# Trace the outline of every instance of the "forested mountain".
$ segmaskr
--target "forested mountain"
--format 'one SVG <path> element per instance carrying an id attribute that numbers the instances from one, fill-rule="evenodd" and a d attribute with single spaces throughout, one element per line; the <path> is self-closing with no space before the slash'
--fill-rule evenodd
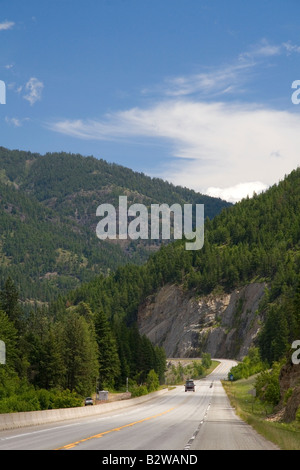
<path id="1" fill-rule="evenodd" d="M 38 399 L 38 406 L 51 407 L 61 396 L 46 394 L 61 391 L 83 395 L 92 392 L 96 378 L 105 386 L 115 388 L 124 387 L 126 376 L 134 386 L 147 383 L 153 374 L 163 380 L 165 352 L 139 333 L 136 323 L 139 306 L 151 295 L 168 283 L 177 284 L 190 295 L 199 296 L 222 291 L 226 292 L 238 287 L 265 280 L 268 287 L 263 302 L 259 307 L 263 322 L 257 342 L 262 359 L 270 364 L 286 355 L 293 340 L 300 338 L 300 169 L 298 168 L 263 194 L 248 198 L 233 206 L 224 208 L 215 218 L 206 219 L 204 247 L 200 250 L 190 251 L 185 249 L 185 240 L 180 240 L 164 245 L 150 255 L 147 261 L 140 265 L 132 263 L 121 265 L 108 275 L 94 271 L 94 278 L 63 295 L 53 298 L 48 307 L 33 307 L 30 311 L 22 309 L 18 300 L 18 290 L 24 279 L 15 272 L 18 285 L 8 277 L 0 292 L 0 339 L 7 344 L 7 368 L 0 367 L 0 409 L 18 410 L 20 399 L 13 400 L 14 394 L 24 389 L 27 394 L 26 404 Z M 58 182 L 48 186 L 47 177 L 37 192 L 34 174 L 39 182 L 46 169 L 39 173 L 39 165 L 49 164 L 48 174 L 50 179 L 53 157 L 41 159 L 20 153 L 19 169 L 9 165 L 9 158 L 3 158 L 2 186 L 5 197 L 15 198 L 13 203 L 3 201 L 1 214 L 5 223 L 2 235 L 2 264 L 6 267 L 13 263 L 14 247 L 16 253 L 17 240 L 23 248 L 33 238 L 35 247 L 43 262 L 43 251 L 53 244 L 53 249 L 71 250 L 57 238 L 64 227 L 79 229 L 72 205 L 69 206 L 70 187 L 65 191 L 67 183 L 63 170 L 64 155 L 58 157 L 62 167 L 57 176 Z M 26 217 L 36 221 L 37 228 L 42 221 L 55 222 L 53 232 L 49 229 L 45 245 L 39 245 L 42 232 L 21 231 Z M 73 254 L 87 257 L 81 260 L 82 265 L 90 262 L 85 251 L 80 251 L 80 238 L 75 238 Z M 74 162 L 84 164 L 84 158 L 67 156 L 70 174 Z M 82 185 L 70 177 L 76 199 Z M 30 256 L 29 248 L 23 249 L 23 258 L 18 259 L 21 267 Z M 201 202 L 197 195 L 191 194 L 195 199 L 189 199 L 182 192 L 183 201 Z M 16 242 L 10 241 L 11 251 L 7 252 L 5 243 L 10 235 Z M 83 221 L 84 205 L 78 206 L 79 220 Z M 53 256 L 51 269 L 57 269 L 57 258 Z M 159 185 L 164 189 L 163 182 L 156 181 L 157 198 Z M 78 178 L 88 178 L 82 169 Z M 140 175 L 135 177 L 141 184 L 144 178 Z M 151 198 L 151 194 L 144 189 L 144 196 Z M 32 399 L 30 387 L 36 388 Z M 91 159 L 94 174 L 96 162 Z M 62 259 L 62 270 L 67 261 Z M 143 189 L 133 185 L 135 191 Z M 172 198 L 163 202 L 175 202 Z"/>
<path id="2" fill-rule="evenodd" d="M 18 411 L 80 405 L 84 396 L 95 392 L 95 386 L 118 390 L 124 388 L 128 377 L 131 393 L 138 394 L 154 389 L 163 381 L 166 361 L 164 350 L 153 345 L 147 337 L 141 336 L 134 321 L 136 305 L 143 293 L 138 281 L 143 265 L 151 252 L 159 250 L 159 245 L 111 242 L 101 241 L 96 237 L 96 207 L 106 202 L 117 206 L 119 196 L 125 194 L 129 203 L 140 202 L 148 206 L 152 203 L 205 204 L 205 216 L 212 219 L 222 208 L 231 205 L 223 201 L 198 194 L 185 188 L 176 187 L 170 184 L 94 158 L 61 153 L 41 155 L 0 148 L 0 340 L 6 344 L 6 365 L 0 364 L 0 412 Z M 72 300 L 76 286 L 87 286 L 86 301 Z M 112 286 L 107 293 L 107 306 L 103 305 L 99 295 L 103 280 Z M 118 282 L 122 282 L 122 264 L 125 270 L 122 289 L 117 293 Z M 149 283 L 147 292 L 156 287 Z M 96 294 L 93 302 L 93 286 L 95 284 Z M 117 295 L 113 306 L 114 291 Z M 125 303 L 128 308 L 124 315 Z"/>
<path id="3" fill-rule="evenodd" d="M 8 275 L 13 279 L 23 300 L 48 302 L 59 294 L 75 288 L 83 282 L 89 281 L 97 274 L 106 274 L 127 263 L 142 264 L 153 250 L 158 250 L 159 242 L 126 240 L 119 243 L 100 240 L 96 237 L 96 226 L 100 219 L 96 215 L 96 209 L 100 204 L 109 203 L 117 207 L 119 195 L 127 195 L 128 205 L 136 201 L 148 206 L 152 203 L 205 204 L 205 216 L 213 218 L 222 208 L 231 205 L 221 200 L 202 195 L 186 188 L 177 187 L 158 178 L 152 178 L 124 167 L 91 157 L 62 153 L 49 153 L 42 156 L 36 153 L 0 148 L 0 277 L 3 284 Z"/>
<path id="4" fill-rule="evenodd" d="M 122 319 L 129 325 L 136 321 L 139 305 L 151 294 L 167 283 L 177 283 L 195 296 L 203 295 L 222 290 L 228 292 L 234 288 L 254 282 L 265 281 L 269 288 L 260 307 L 265 320 L 259 339 L 259 345 L 263 358 L 270 362 L 277 360 L 287 351 L 293 340 L 300 338 L 299 294 L 300 288 L 300 169 L 298 168 L 283 180 L 264 193 L 244 200 L 232 207 L 225 209 L 212 220 L 206 220 L 204 246 L 201 250 L 187 251 L 182 240 L 163 247 L 156 253 L 142 267 L 132 266 L 119 267 L 111 276 L 98 278 L 69 294 L 68 301 L 75 305 L 82 301 L 88 302 L 94 308 L 102 308 L 111 320 Z M 55 309 L 60 310 L 59 304 L 55 304 Z"/>

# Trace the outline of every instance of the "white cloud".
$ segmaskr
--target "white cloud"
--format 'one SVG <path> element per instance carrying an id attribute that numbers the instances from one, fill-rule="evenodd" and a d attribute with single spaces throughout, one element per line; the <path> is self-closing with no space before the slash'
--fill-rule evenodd
<path id="1" fill-rule="evenodd" d="M 249 50 L 240 54 L 239 59 L 239 60 L 244 61 L 263 58 L 270 57 L 278 55 L 282 53 L 282 45 L 273 45 L 269 43 L 266 39 L 262 39 L 258 44 L 256 44 L 249 48 Z"/>
<path id="2" fill-rule="evenodd" d="M 25 88 L 26 92 L 28 92 L 25 96 L 24 94 L 24 99 L 28 100 L 30 104 L 31 105 L 32 105 L 37 101 L 41 100 L 42 93 L 43 87 L 44 89 L 44 84 L 36 78 L 34 77 L 33 77 L 26 83 Z"/>
<path id="3" fill-rule="evenodd" d="M 169 144 L 171 159 L 162 164 L 153 175 L 162 177 L 176 184 L 184 186 L 234 202 L 254 192 L 259 193 L 278 181 L 299 165 L 299 155 L 298 146 L 300 122 L 300 115 L 292 112 L 273 109 L 263 105 L 236 102 L 236 94 L 244 91 L 244 87 L 258 66 L 263 64 L 265 60 L 279 55 L 300 52 L 300 47 L 289 43 L 275 45 L 263 40 L 238 57 L 234 63 L 214 68 L 209 68 L 198 74 L 169 78 L 159 87 L 146 90 L 144 92 L 159 92 L 161 98 L 148 108 L 134 108 L 109 114 L 100 119 L 76 120 L 64 120 L 48 123 L 48 127 L 56 132 L 86 140 L 138 141 L 149 145 L 150 141 Z M 235 102 L 226 102 L 219 98 L 234 92 Z"/>
<path id="4" fill-rule="evenodd" d="M 199 73 L 183 76 L 167 78 L 162 85 L 157 86 L 153 88 L 144 88 L 143 93 L 146 94 L 157 92 L 162 93 L 167 96 L 180 97 L 195 94 L 202 97 L 213 97 L 220 96 L 224 94 L 235 94 L 244 92 L 244 86 L 251 78 L 255 68 L 262 64 L 267 58 L 279 55 L 286 51 L 293 52 L 298 51 L 296 46 L 286 43 L 277 45 L 270 44 L 266 39 L 262 39 L 259 43 L 253 45 L 246 51 L 242 53 L 231 63 L 216 67 L 206 67 Z"/>
<path id="5" fill-rule="evenodd" d="M 173 160 L 172 164 L 169 163 L 159 169 L 159 175 L 170 181 L 206 193 L 214 188 L 228 192 L 230 198 L 236 198 L 236 190 L 244 197 L 248 191 L 265 189 L 267 186 L 275 183 L 299 164 L 299 153 L 298 148 L 300 121 L 300 116 L 286 111 L 280 111 L 256 105 L 193 102 L 185 100 L 170 100 L 146 109 L 135 108 L 106 116 L 102 121 L 92 120 L 65 120 L 50 124 L 51 129 L 64 134 L 84 139 L 107 140 L 144 137 L 169 142 Z"/>
<path id="6" fill-rule="evenodd" d="M 9 124 L 11 124 L 15 127 L 20 127 L 22 124 L 20 120 L 21 119 L 15 118 L 11 118 L 5 117 L 5 121 Z"/>
<path id="7" fill-rule="evenodd" d="M 234 186 L 226 188 L 221 188 L 211 187 L 207 189 L 206 194 L 210 196 L 220 198 L 227 201 L 234 203 L 239 201 L 247 196 L 252 197 L 254 193 L 258 194 L 267 189 L 266 185 L 258 181 L 242 183 L 240 183 Z"/>
<path id="8" fill-rule="evenodd" d="M 15 24 L 15 23 L 11 21 L 7 21 L 7 20 L 1 23 L 0 24 L 0 31 L 3 30 L 7 30 L 12 28 Z"/>
<path id="9" fill-rule="evenodd" d="M 265 38 L 257 44 L 253 46 L 246 52 L 240 54 L 239 59 L 242 60 L 256 59 L 260 58 L 276 56 L 286 53 L 287 54 L 296 53 L 300 53 L 300 46 L 291 43 L 291 41 L 287 41 L 280 44 L 270 44 Z"/>
<path id="10" fill-rule="evenodd" d="M 10 82 L 12 83 L 8 83 L 7 86 L 8 89 L 13 91 L 18 94 L 20 94 L 23 88 L 23 85 L 19 86 L 14 82 Z"/>
<path id="11" fill-rule="evenodd" d="M 10 125 L 13 125 L 15 127 L 21 127 L 25 121 L 29 121 L 29 118 L 21 118 L 23 119 L 16 118 L 14 117 L 10 118 L 6 116 L 5 118 L 5 122 Z"/>
<path id="12" fill-rule="evenodd" d="M 156 86 L 149 87 L 142 90 L 142 94 L 157 94 L 169 97 L 181 97 L 195 94 L 199 97 L 206 98 L 208 97 L 213 98 L 227 94 L 234 94 L 243 92 L 245 83 L 247 83 L 251 77 L 251 71 L 257 65 L 253 59 L 245 56 L 242 61 L 240 57 L 231 64 L 226 64 L 216 67 L 208 67 L 202 68 L 201 72 L 192 74 L 166 78 L 163 83 Z"/>
<path id="13" fill-rule="evenodd" d="M 188 76 L 170 78 L 166 80 L 163 91 L 168 96 L 173 96 L 177 97 L 181 96 L 185 96 L 197 93 L 203 96 L 208 95 L 213 96 L 230 93 L 235 93 L 241 89 L 244 82 L 249 78 L 250 69 L 255 65 L 248 63 L 239 63 L 219 68 L 213 68 L 205 72 Z"/>
<path id="14" fill-rule="evenodd" d="M 292 45 L 290 41 L 289 41 L 285 43 L 283 43 L 283 47 L 285 48 L 288 53 L 297 52 L 295 53 L 300 53 L 300 46 L 293 44 Z"/>

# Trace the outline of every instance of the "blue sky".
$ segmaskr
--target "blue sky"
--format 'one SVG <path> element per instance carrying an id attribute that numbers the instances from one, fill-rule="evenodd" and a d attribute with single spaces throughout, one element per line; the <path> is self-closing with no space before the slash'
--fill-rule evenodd
<path id="1" fill-rule="evenodd" d="M 6 104 L 0 104 L 0 146 L 40 153 L 62 151 L 91 155 L 212 195 L 236 202 L 247 194 L 260 191 L 277 182 L 299 165 L 300 105 L 292 103 L 292 83 L 300 78 L 300 2 L 295 0 L 85 0 L 0 0 L 0 78 L 6 85 Z"/>

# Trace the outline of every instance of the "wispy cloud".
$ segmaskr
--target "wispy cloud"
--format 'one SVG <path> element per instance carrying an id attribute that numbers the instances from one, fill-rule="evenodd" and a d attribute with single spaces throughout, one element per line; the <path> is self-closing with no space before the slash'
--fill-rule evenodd
<path id="1" fill-rule="evenodd" d="M 194 102 L 185 100 L 171 100 L 146 109 L 135 108 L 109 115 L 103 121 L 91 120 L 65 120 L 49 124 L 51 130 L 82 139 L 107 140 L 142 137 L 164 143 L 168 140 L 173 158 L 173 163 L 159 169 L 159 174 L 168 180 L 180 185 L 188 186 L 205 193 L 209 191 L 226 195 L 226 190 L 242 183 L 237 189 L 245 196 L 253 190 L 257 191 L 277 181 L 283 175 L 297 166 L 299 161 L 298 143 L 300 116 L 294 113 L 265 108 L 257 105 Z"/>
<path id="2" fill-rule="evenodd" d="M 20 127 L 22 124 L 20 120 L 21 119 L 16 118 L 12 117 L 14 118 L 5 117 L 5 122 L 14 126 L 15 127 Z"/>
<path id="3" fill-rule="evenodd" d="M 293 53 L 300 53 L 300 46 L 295 44 L 291 43 L 291 41 L 287 41 L 280 44 L 270 44 L 266 39 L 262 39 L 258 44 L 251 47 L 248 51 L 244 52 L 239 56 L 239 60 L 246 61 L 250 59 L 262 59 L 270 57 L 278 56 L 284 54 L 289 55 Z"/>
<path id="4" fill-rule="evenodd" d="M 262 104 L 237 101 L 237 92 L 241 93 L 251 76 L 264 61 L 283 54 L 298 53 L 298 47 L 290 43 L 275 45 L 263 40 L 238 57 L 234 63 L 208 69 L 202 73 L 166 79 L 162 85 L 154 103 L 146 108 L 136 107 L 123 111 L 108 114 L 99 119 L 76 120 L 64 119 L 46 124 L 51 130 L 70 136 L 88 140 L 107 140 L 116 141 L 129 140 L 143 142 L 148 146 L 151 141 L 162 145 L 169 144 L 170 159 L 161 166 L 153 176 L 160 176 L 176 184 L 189 187 L 204 193 L 220 197 L 234 202 L 255 192 L 259 193 L 291 171 L 299 164 L 298 146 L 300 122 L 300 115 L 293 112 L 278 110 Z M 233 100 L 224 100 L 232 92 L 236 93 Z"/>
<path id="5" fill-rule="evenodd" d="M 248 50 L 244 52 L 239 55 L 239 60 L 242 61 L 256 60 L 279 55 L 282 53 L 282 44 L 270 44 L 266 39 L 262 39 L 259 43 L 252 45 Z"/>
<path id="6" fill-rule="evenodd" d="M 256 64 L 251 60 L 242 60 L 238 59 L 234 63 L 213 67 L 205 67 L 198 73 L 173 77 L 167 77 L 162 84 L 146 88 L 141 91 L 145 95 L 155 94 L 170 97 L 179 97 L 195 95 L 199 98 L 213 98 L 228 94 L 234 94 L 243 92 L 244 85 L 249 79 L 251 75 L 251 70 Z"/>
<path id="7" fill-rule="evenodd" d="M 29 118 L 22 118 L 20 119 L 15 117 L 11 117 L 11 118 L 6 116 L 5 119 L 5 121 L 6 123 L 15 127 L 21 127 L 25 121 L 29 121 Z"/>
<path id="8" fill-rule="evenodd" d="M 11 21 L 7 21 L 7 20 L 1 23 L 0 24 L 0 31 L 3 30 L 7 30 L 13 28 L 13 27 L 15 24 L 15 23 Z"/>
<path id="9" fill-rule="evenodd" d="M 224 94 L 233 93 L 241 90 L 241 86 L 246 80 L 253 64 L 247 63 L 239 63 L 219 68 L 211 68 L 209 71 L 191 75 L 166 79 L 164 86 L 164 93 L 168 96 L 172 96 L 176 97 L 181 96 L 185 96 L 195 94 L 211 97 Z"/>
<path id="10" fill-rule="evenodd" d="M 224 96 L 241 94 L 245 92 L 247 84 L 250 82 L 258 68 L 263 65 L 266 60 L 284 54 L 288 55 L 292 53 L 300 53 L 300 46 L 287 42 L 280 44 L 271 44 L 265 39 L 263 39 L 250 47 L 239 55 L 235 60 L 230 63 L 212 67 L 205 67 L 198 73 L 166 78 L 163 83 L 156 86 L 142 89 L 144 94 L 152 94 L 156 93 L 170 97 L 179 97 L 195 95 L 199 98 L 208 98 L 212 99 Z"/>
<path id="11" fill-rule="evenodd" d="M 287 52 L 288 53 L 294 53 L 292 52 L 300 53 L 300 46 L 295 44 L 293 44 L 289 41 L 284 43 L 283 42 L 283 46 Z"/>
<path id="12" fill-rule="evenodd" d="M 11 82 L 7 84 L 7 88 L 12 91 L 13 91 L 18 94 L 20 94 L 23 88 L 23 86 L 22 85 L 18 85 L 14 82 Z"/>
<path id="13" fill-rule="evenodd" d="M 29 101 L 30 105 L 32 105 L 37 101 L 41 100 L 42 95 L 42 91 L 44 87 L 44 84 L 36 78 L 32 77 L 28 81 L 25 86 L 25 89 L 27 93 L 23 96 L 24 98 L 25 99 Z"/>

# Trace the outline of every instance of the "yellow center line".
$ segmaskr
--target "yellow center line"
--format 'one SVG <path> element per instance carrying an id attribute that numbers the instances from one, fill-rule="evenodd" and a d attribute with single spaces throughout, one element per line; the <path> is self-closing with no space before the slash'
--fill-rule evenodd
<path id="1" fill-rule="evenodd" d="M 118 427 L 100 433 L 83 439 L 77 441 L 58 448 L 54 450 L 66 450 L 74 448 L 77 445 L 92 439 L 95 439 L 100 438 L 105 435 L 113 432 L 120 431 L 125 428 L 153 419 L 161 416 L 167 413 L 168 413 L 174 409 L 174 407 L 163 412 L 134 422 Z"/>

